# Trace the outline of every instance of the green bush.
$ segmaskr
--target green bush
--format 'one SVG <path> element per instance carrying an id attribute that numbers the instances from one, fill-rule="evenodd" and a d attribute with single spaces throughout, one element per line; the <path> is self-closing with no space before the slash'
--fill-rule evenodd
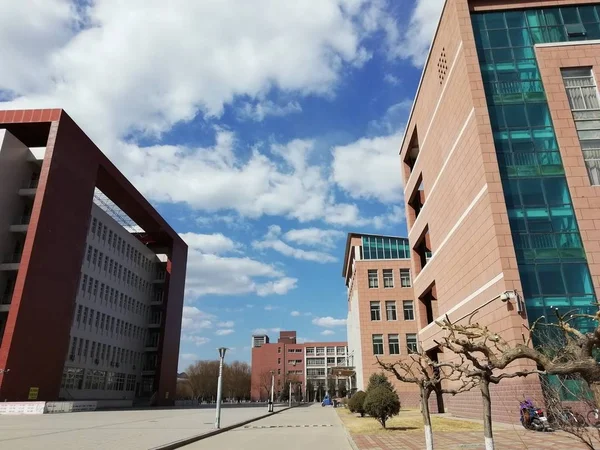
<path id="1" fill-rule="evenodd" d="M 364 402 L 366 395 L 366 393 L 362 391 L 358 391 L 349 399 L 348 406 L 349 410 L 353 413 L 360 413 L 361 417 L 364 417 L 365 411 L 364 406 Z"/>
<path id="2" fill-rule="evenodd" d="M 394 387 L 383 372 L 379 373 L 375 373 L 370 376 L 368 386 L 366 390 L 366 393 L 375 388 L 381 386 L 385 387 L 391 391 L 394 391 Z"/>
<path id="3" fill-rule="evenodd" d="M 393 391 L 382 385 L 380 385 L 368 390 L 363 405 L 364 411 L 369 415 L 379 421 L 384 429 L 386 426 L 386 421 L 390 418 L 398 414 L 400 410 L 400 401 L 397 394 Z"/>

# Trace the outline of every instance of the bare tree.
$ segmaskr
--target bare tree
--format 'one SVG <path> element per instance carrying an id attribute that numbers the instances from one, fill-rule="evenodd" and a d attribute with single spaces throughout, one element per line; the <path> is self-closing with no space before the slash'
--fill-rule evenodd
<path id="1" fill-rule="evenodd" d="M 475 385 L 474 380 L 465 380 L 462 376 L 462 372 L 456 369 L 455 364 L 446 364 L 434 362 L 422 351 L 412 352 L 406 359 L 391 363 L 385 363 L 377 358 L 378 365 L 386 371 L 391 373 L 399 380 L 406 383 L 416 384 L 419 388 L 420 394 L 421 409 L 424 427 L 426 446 L 427 450 L 433 450 L 433 436 L 429 405 L 429 400 L 432 393 L 454 395 L 472 389 Z M 442 388 L 442 381 L 458 384 L 457 388 Z"/>
<path id="2" fill-rule="evenodd" d="M 534 350 L 526 344 L 511 345 L 498 334 L 477 323 L 464 325 L 452 323 L 446 315 L 445 320 L 436 322 L 446 333 L 440 342 L 435 341 L 441 348 L 445 348 L 456 354 L 461 360 L 461 364 L 455 364 L 454 368 L 462 373 L 467 378 L 476 381 L 479 386 L 483 402 L 483 415 L 485 446 L 486 450 L 494 449 L 491 408 L 490 384 L 497 384 L 506 378 L 525 377 L 534 373 L 538 374 L 542 371 L 535 369 L 514 371 L 507 369 L 510 364 L 522 359 L 534 359 L 526 356 L 528 350 Z"/>

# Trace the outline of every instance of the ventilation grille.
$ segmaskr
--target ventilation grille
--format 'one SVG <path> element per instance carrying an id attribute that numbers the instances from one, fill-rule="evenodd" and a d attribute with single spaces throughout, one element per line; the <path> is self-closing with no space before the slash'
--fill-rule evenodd
<path id="1" fill-rule="evenodd" d="M 438 61 L 438 72 L 439 84 L 442 85 L 444 81 L 448 68 L 447 63 L 447 59 L 446 55 L 445 48 L 442 48 L 442 51 Z"/>

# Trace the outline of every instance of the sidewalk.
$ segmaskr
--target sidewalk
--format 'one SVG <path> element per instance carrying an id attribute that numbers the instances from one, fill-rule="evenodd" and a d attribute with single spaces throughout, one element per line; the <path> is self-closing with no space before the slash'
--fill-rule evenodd
<path id="1" fill-rule="evenodd" d="M 367 417 L 355 420 L 355 416 L 343 409 L 339 409 L 338 413 L 353 440 L 357 450 L 424 450 L 425 442 L 422 424 L 418 423 L 421 414 L 417 411 L 401 411 L 399 418 L 395 418 L 389 430 L 382 430 L 375 420 Z M 501 450 L 578 450 L 588 449 L 580 441 L 563 432 L 545 433 L 530 431 L 516 425 L 501 424 L 494 430 L 495 448 Z M 452 418 L 432 416 L 433 424 L 435 450 L 444 450 L 467 449 L 474 450 L 485 449 L 482 425 L 474 421 L 464 421 L 458 418 Z"/>

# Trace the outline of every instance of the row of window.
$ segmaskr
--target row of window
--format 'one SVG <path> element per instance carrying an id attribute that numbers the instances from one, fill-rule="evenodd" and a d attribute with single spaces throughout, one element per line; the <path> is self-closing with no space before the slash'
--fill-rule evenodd
<path id="1" fill-rule="evenodd" d="M 291 375 L 302 375 L 303 373 L 303 371 L 301 370 L 290 370 L 286 372 L 288 373 L 286 374 Z"/>
<path id="2" fill-rule="evenodd" d="M 288 351 L 288 353 L 302 353 L 303 349 L 301 348 L 289 348 Z"/>
<path id="3" fill-rule="evenodd" d="M 132 374 L 109 372 L 101 370 L 86 370 L 79 368 L 65 367 L 62 378 L 61 388 L 70 389 L 103 390 L 130 391 L 135 391 L 136 375 Z"/>
<path id="4" fill-rule="evenodd" d="M 130 338 L 140 340 L 144 340 L 147 332 L 145 328 L 132 324 L 123 320 L 82 305 L 78 305 L 74 323 L 78 328 L 81 324 L 85 329 L 88 325 L 90 328 L 95 327 L 97 332 L 104 334 L 104 332 L 114 334 L 118 337 Z"/>
<path id="5" fill-rule="evenodd" d="M 114 277 L 118 280 L 143 292 L 149 293 L 153 284 L 143 279 L 129 269 L 98 250 L 89 245 L 88 244 L 86 259 L 87 262 L 100 270 L 102 270 L 109 275 Z"/>
<path id="6" fill-rule="evenodd" d="M 307 376 L 325 376 L 325 368 L 308 368 L 307 371 Z"/>
<path id="7" fill-rule="evenodd" d="M 383 269 L 383 288 L 393 288 L 395 285 L 393 269 Z M 369 288 L 379 288 L 379 275 L 377 269 L 368 269 L 368 284 Z M 400 287 L 411 287 L 411 282 L 410 269 L 399 269 L 400 283 Z"/>
<path id="8" fill-rule="evenodd" d="M 74 362 L 77 356 L 78 360 L 90 358 L 96 364 L 107 364 L 118 367 L 123 364 L 140 364 L 142 359 L 142 353 L 127 349 L 81 338 L 73 337 L 69 354 L 69 359 Z"/>
<path id="9" fill-rule="evenodd" d="M 307 347 L 306 350 L 307 355 L 335 355 L 335 354 L 339 355 L 343 355 L 347 352 L 345 347 Z"/>
<path id="10" fill-rule="evenodd" d="M 411 300 L 406 300 L 402 302 L 403 304 L 403 312 L 404 320 L 411 321 L 415 320 L 414 313 L 414 302 Z M 391 321 L 397 320 L 396 301 L 385 301 L 386 313 L 386 320 Z M 381 321 L 381 302 L 377 301 L 370 301 L 370 312 L 372 321 Z"/>
<path id="11" fill-rule="evenodd" d="M 104 300 L 106 305 L 116 309 L 118 308 L 122 311 L 128 311 L 132 313 L 140 315 L 143 317 L 148 317 L 150 311 L 150 307 L 137 300 L 132 297 L 120 292 L 116 289 L 104 284 L 90 276 L 84 274 L 82 278 L 81 291 L 85 294 L 87 288 L 87 294 L 88 294 L 94 297 L 94 302 L 98 297 L 101 305 Z"/>
<path id="12" fill-rule="evenodd" d="M 384 355 L 384 334 L 373 334 L 372 336 L 373 354 L 376 355 Z M 390 355 L 396 355 L 400 354 L 400 341 L 399 334 L 388 334 L 388 346 Z M 418 351 L 417 338 L 417 334 L 406 334 L 406 348 L 408 353 L 413 353 Z"/>
<path id="13" fill-rule="evenodd" d="M 385 259 L 410 259 L 410 248 L 408 239 L 404 238 L 399 238 L 372 236 L 362 236 L 362 259 L 366 260 Z"/>
<path id="14" fill-rule="evenodd" d="M 337 364 L 336 362 L 336 358 L 334 357 L 329 357 L 325 358 L 308 358 L 306 361 L 306 365 L 309 366 L 321 366 L 325 365 L 325 360 L 327 363 L 327 365 L 346 365 L 346 359 L 344 358 L 337 358 Z"/>
<path id="15" fill-rule="evenodd" d="M 90 232 L 92 236 L 106 243 L 116 251 L 122 254 L 126 258 L 149 272 L 152 270 L 152 261 L 125 241 L 126 240 L 119 236 L 95 218 L 93 218 L 91 224 Z"/>

